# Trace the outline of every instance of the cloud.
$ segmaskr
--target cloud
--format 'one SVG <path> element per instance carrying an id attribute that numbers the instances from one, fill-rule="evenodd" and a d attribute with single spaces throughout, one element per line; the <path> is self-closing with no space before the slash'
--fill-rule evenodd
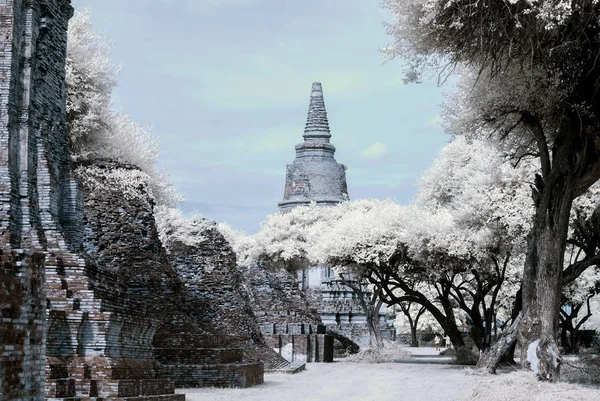
<path id="1" fill-rule="evenodd" d="M 297 43 L 300 41 L 290 41 L 253 53 L 239 53 L 234 56 L 217 53 L 209 61 L 193 58 L 182 64 L 161 66 L 170 79 L 181 81 L 180 95 L 197 102 L 209 109 L 222 111 L 241 110 L 245 111 L 258 110 L 287 109 L 300 105 L 305 106 L 309 98 L 311 84 L 317 81 L 323 83 L 326 104 L 332 99 L 364 98 L 374 93 L 402 90 L 403 86 L 396 73 L 390 67 L 373 74 L 373 66 L 350 66 L 342 61 L 332 60 L 318 54 L 311 54 L 310 61 L 297 56 L 310 47 L 310 43 Z"/>
<path id="2" fill-rule="evenodd" d="M 239 7 L 240 6 L 248 6 L 258 4 L 263 2 L 263 0 L 200 0 L 202 1 L 194 0 L 180 0 L 178 7 L 185 7 L 192 10 L 199 11 L 205 11 L 220 7 L 233 6 Z M 158 3 L 160 3 L 171 6 L 172 4 L 172 0 L 158 0 Z"/>
<path id="3" fill-rule="evenodd" d="M 365 149 L 361 151 L 361 156 L 368 159 L 375 159 L 379 158 L 386 153 L 387 149 L 386 145 L 384 143 L 380 142 L 375 142 L 375 143 Z"/>

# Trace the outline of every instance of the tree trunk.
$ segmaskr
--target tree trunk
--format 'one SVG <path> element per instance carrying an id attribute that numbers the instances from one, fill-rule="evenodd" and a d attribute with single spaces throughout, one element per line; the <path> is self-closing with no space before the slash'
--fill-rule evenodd
<path id="1" fill-rule="evenodd" d="M 365 317 L 370 337 L 370 343 L 371 347 L 379 348 L 383 347 L 383 340 L 381 334 L 380 324 L 379 319 L 379 311 L 381 307 L 382 303 L 377 297 L 373 297 L 369 302 L 363 298 L 361 304 L 365 312 Z M 364 298 L 364 292 L 363 295 Z"/>
<path id="2" fill-rule="evenodd" d="M 521 348 L 521 361 L 523 368 L 533 370 L 540 380 L 557 381 L 560 374 L 560 353 L 558 345 L 558 323 L 561 300 L 562 274 L 570 212 L 575 191 L 573 175 L 569 164 L 572 155 L 564 155 L 559 151 L 553 160 L 554 166 L 543 182 L 537 181 L 537 196 L 533 196 L 536 204 L 536 212 L 529 241 L 523 279 L 523 312 L 522 319 L 517 335 Z"/>
<path id="3" fill-rule="evenodd" d="M 476 369 L 486 373 L 495 374 L 498 366 L 503 357 L 508 354 L 513 350 L 517 340 L 516 334 L 518 329 L 521 318 L 519 315 L 507 330 L 504 331 L 500 339 L 483 353 L 482 353 L 476 366 Z"/>
<path id="4" fill-rule="evenodd" d="M 411 336 L 411 340 L 410 347 L 419 347 L 417 335 L 418 322 L 423 313 L 426 309 L 418 303 L 419 309 L 414 320 L 410 314 L 411 307 L 415 303 L 411 302 L 408 302 L 407 305 L 403 302 L 399 302 L 399 306 L 404 315 L 406 316 L 409 323 L 410 330 Z"/>
<path id="5" fill-rule="evenodd" d="M 453 344 L 454 348 L 458 348 L 465 347 L 465 344 L 462 335 L 460 331 L 454 322 L 444 321 L 444 323 L 438 321 L 442 327 L 445 333 L 450 339 L 451 343 Z"/>
<path id="6" fill-rule="evenodd" d="M 419 345 L 417 335 L 417 329 L 416 325 L 411 325 L 410 329 L 411 331 L 411 342 L 410 346 L 413 347 L 419 347 Z"/>

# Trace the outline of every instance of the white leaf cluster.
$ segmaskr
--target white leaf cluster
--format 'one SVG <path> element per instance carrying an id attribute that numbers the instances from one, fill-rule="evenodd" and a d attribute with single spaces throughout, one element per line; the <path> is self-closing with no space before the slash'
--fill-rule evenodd
<path id="1" fill-rule="evenodd" d="M 148 196 L 153 200 L 152 192 L 149 186 L 150 178 L 148 174 L 137 169 L 116 168 L 112 169 L 101 168 L 93 166 L 81 166 L 77 167 L 76 172 L 82 184 L 94 191 L 101 191 L 107 187 L 120 192 L 126 200 L 144 200 Z"/>
<path id="2" fill-rule="evenodd" d="M 428 245 L 454 256 L 469 258 L 485 258 L 489 250 L 504 246 L 510 248 L 523 245 L 525 237 L 529 231 L 531 220 L 534 210 L 527 181 L 531 168 L 526 164 L 517 169 L 505 162 L 497 145 L 492 141 L 458 136 L 442 150 L 438 158 L 420 181 L 420 190 L 416 202 L 421 208 L 436 216 L 436 225 L 430 228 L 430 236 L 432 240 Z"/>
<path id="3" fill-rule="evenodd" d="M 422 331 L 443 332 L 443 329 L 437 321 L 429 312 L 425 311 L 419 318 L 417 325 L 416 330 L 422 332 Z M 394 326 L 396 329 L 397 333 L 410 333 L 411 328 L 407 317 L 400 311 L 396 313 L 396 318 L 394 322 Z M 411 308 L 410 313 L 412 318 L 414 319 L 418 311 L 418 305 L 416 305 Z"/>
<path id="4" fill-rule="evenodd" d="M 584 303 L 589 296 L 591 291 L 595 290 L 596 283 L 600 281 L 600 270 L 596 265 L 587 269 L 575 280 L 567 285 L 563 286 L 562 291 L 563 295 L 573 304 L 577 304 Z"/>
<path id="5" fill-rule="evenodd" d="M 150 128 L 141 126 L 124 113 L 113 111 L 111 96 L 115 86 L 118 70 L 111 60 L 111 46 L 103 36 L 93 31 L 89 10 L 83 10 L 75 13 L 69 24 L 66 74 L 67 96 L 67 112 L 72 156 L 74 160 L 79 161 L 98 159 L 109 159 L 136 165 L 151 177 L 150 181 L 157 203 L 171 206 L 184 199 L 169 182 L 166 172 L 156 169 L 159 147 L 159 141 Z"/>
<path id="6" fill-rule="evenodd" d="M 86 137 L 95 135 L 105 129 L 104 124 L 106 117 L 110 112 L 110 95 L 116 84 L 117 69 L 110 58 L 111 46 L 102 36 L 93 31 L 89 11 L 85 10 L 76 13 L 70 21 L 67 40 L 68 45 L 66 69 L 67 101 L 71 140 L 76 143 Z"/>
<path id="7" fill-rule="evenodd" d="M 180 210 L 163 205 L 156 208 L 154 213 L 158 231 L 159 237 L 165 249 L 169 252 L 170 246 L 173 242 L 179 242 L 189 246 L 198 246 L 207 240 L 207 237 L 203 234 L 208 230 L 217 228 L 217 224 L 210 220 L 205 219 L 198 215 L 191 216 L 190 218 L 185 218 Z"/>

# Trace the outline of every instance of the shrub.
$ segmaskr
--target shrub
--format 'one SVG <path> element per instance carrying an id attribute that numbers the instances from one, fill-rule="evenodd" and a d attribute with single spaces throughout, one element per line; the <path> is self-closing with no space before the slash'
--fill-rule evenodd
<path id="1" fill-rule="evenodd" d="M 479 359 L 479 352 L 476 347 L 471 347 L 465 346 L 467 347 L 460 347 L 454 350 L 455 358 L 455 363 L 459 365 L 476 365 Z"/>
<path id="2" fill-rule="evenodd" d="M 404 347 L 396 342 L 384 340 L 384 346 L 380 348 L 367 348 L 359 350 L 358 353 L 348 355 L 345 360 L 350 362 L 369 363 L 380 363 L 393 362 L 397 360 L 410 359 L 411 355 Z"/>

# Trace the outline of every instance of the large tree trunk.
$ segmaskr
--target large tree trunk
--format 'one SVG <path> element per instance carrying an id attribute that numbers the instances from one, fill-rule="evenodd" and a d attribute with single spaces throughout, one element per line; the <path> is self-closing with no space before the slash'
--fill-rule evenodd
<path id="1" fill-rule="evenodd" d="M 561 302 L 562 274 L 571 206 L 575 191 L 575 183 L 572 162 L 573 154 L 571 144 L 564 145 L 555 149 L 552 169 L 546 173 L 543 181 L 538 177 L 536 181 L 536 193 L 534 190 L 534 201 L 536 205 L 536 212 L 529 240 L 528 249 L 524 270 L 522 292 L 523 309 L 522 320 L 517 331 L 517 335 L 521 349 L 521 363 L 524 368 L 533 370 L 541 380 L 555 381 L 559 379 L 561 358 L 558 343 L 558 333 L 559 311 Z M 560 138 L 573 141 L 573 138 Z"/>
<path id="2" fill-rule="evenodd" d="M 411 333 L 411 342 L 410 346 L 413 347 L 419 347 L 418 339 L 417 334 L 417 326 L 415 325 L 411 325 L 410 329 Z"/>
<path id="3" fill-rule="evenodd" d="M 451 342 L 456 349 L 460 348 L 465 346 L 464 340 L 460 331 L 456 325 L 455 321 L 446 320 L 442 322 L 438 320 L 443 329 L 445 333 L 450 339 Z"/>
<path id="4" fill-rule="evenodd" d="M 411 340 L 410 347 L 417 347 L 419 346 L 417 334 L 418 322 L 420 318 L 426 309 L 422 305 L 418 304 L 419 309 L 414 320 L 410 314 L 410 310 L 414 302 L 409 302 L 406 304 L 400 301 L 399 306 L 406 317 L 409 323 L 410 330 L 411 336 Z"/>

